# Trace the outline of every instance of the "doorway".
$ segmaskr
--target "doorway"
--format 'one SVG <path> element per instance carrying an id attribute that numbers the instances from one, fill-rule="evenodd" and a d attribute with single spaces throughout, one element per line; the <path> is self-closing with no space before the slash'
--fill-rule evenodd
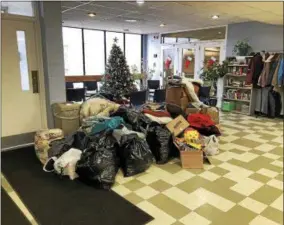
<path id="1" fill-rule="evenodd" d="M 39 94 L 41 93 L 44 95 L 43 85 L 40 85 L 39 60 L 38 48 L 37 44 L 36 25 L 34 19 L 14 19 L 2 17 L 2 34 L 1 38 L 2 54 L 1 61 L 2 67 L 1 71 L 2 75 L 2 83 L 1 87 L 2 93 L 2 118 L 1 140 L 2 144 L 1 149 L 3 150 L 33 143 L 34 132 L 43 128 L 46 120 L 43 111 L 41 98 L 45 98 Z"/>

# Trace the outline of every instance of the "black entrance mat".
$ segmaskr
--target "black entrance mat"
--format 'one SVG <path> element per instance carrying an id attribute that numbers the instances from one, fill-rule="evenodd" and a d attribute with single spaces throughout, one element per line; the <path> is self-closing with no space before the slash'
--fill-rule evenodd
<path id="1" fill-rule="evenodd" d="M 3 188 L 1 188 L 1 224 L 4 225 L 10 225 L 14 224 L 21 225 L 28 225 L 30 224 L 24 215 L 12 200 Z"/>
<path id="2" fill-rule="evenodd" d="M 83 184 L 78 181 L 71 181 L 67 179 L 63 179 L 53 174 L 44 172 L 40 163 L 35 155 L 34 149 L 30 147 L 2 153 L 2 171 L 5 176 L 37 221 L 42 225 L 143 225 L 152 220 L 153 218 L 112 191 L 99 190 Z"/>

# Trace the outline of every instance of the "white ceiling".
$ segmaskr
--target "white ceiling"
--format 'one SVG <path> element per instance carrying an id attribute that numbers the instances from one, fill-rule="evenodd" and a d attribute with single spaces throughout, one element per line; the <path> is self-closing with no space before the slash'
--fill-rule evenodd
<path id="1" fill-rule="evenodd" d="M 180 31 L 225 25 L 232 23 L 251 21 L 256 21 L 273 24 L 283 24 L 283 2 L 209 2 L 161 1 L 146 1 L 143 5 L 139 5 L 134 1 L 93 1 L 89 2 L 69 1 L 62 1 L 63 25 L 65 26 L 116 31 L 124 31 L 129 28 L 129 32 L 145 34 L 150 33 L 165 33 L 169 32 Z M 211 16 L 216 14 L 221 16 L 218 20 L 212 20 Z M 138 21 L 134 23 L 126 22 L 125 19 L 135 19 Z M 97 14 L 95 17 L 90 17 L 86 14 L 93 12 Z M 167 25 L 163 27 L 158 26 L 162 23 Z"/>

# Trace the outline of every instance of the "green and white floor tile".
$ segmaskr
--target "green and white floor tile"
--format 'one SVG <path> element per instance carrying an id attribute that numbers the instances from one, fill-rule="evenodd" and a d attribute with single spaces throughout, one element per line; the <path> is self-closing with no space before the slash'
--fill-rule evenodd
<path id="1" fill-rule="evenodd" d="M 210 225 L 276 225 L 283 224 L 283 124 L 282 120 L 250 117 L 237 114 L 223 114 L 221 120 L 222 137 L 220 139 L 220 153 L 211 158 L 212 165 L 206 165 L 204 170 L 181 169 L 178 159 L 164 165 L 153 165 L 146 173 L 130 178 L 124 178 L 120 172 L 117 177 L 117 182 L 113 190 L 151 215 L 156 219 L 148 225 Z"/>
<path id="2" fill-rule="evenodd" d="M 164 165 L 154 165 L 145 173 L 125 179 L 120 171 L 117 177 L 113 190 L 155 218 L 149 225 L 266 225 L 276 225 L 283 224 L 283 121 L 275 119 L 258 118 L 234 114 L 222 114 L 221 119 L 222 136 L 220 140 L 220 153 L 210 158 L 212 165 L 205 165 L 204 170 L 186 170 L 181 168 L 178 160 L 176 159 Z M 2 175 L 2 185 L 12 198 L 31 221 L 36 224 L 30 214 Z"/>

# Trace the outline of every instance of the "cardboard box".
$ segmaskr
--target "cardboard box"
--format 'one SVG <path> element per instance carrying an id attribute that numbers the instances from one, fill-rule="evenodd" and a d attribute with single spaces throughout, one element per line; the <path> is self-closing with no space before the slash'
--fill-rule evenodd
<path id="1" fill-rule="evenodd" d="M 168 87 L 166 90 L 166 103 L 170 104 L 174 104 L 180 106 L 184 111 L 186 107 L 187 107 L 191 100 L 191 99 L 186 87 L 183 85 L 179 86 L 181 87 Z"/>
<path id="2" fill-rule="evenodd" d="M 182 133 L 185 129 L 189 127 L 189 123 L 186 121 L 182 115 L 181 115 L 177 117 L 166 125 L 166 126 L 168 129 L 175 137 Z"/>
<path id="3" fill-rule="evenodd" d="M 188 151 L 180 150 L 180 149 L 177 143 L 174 140 L 174 145 L 179 149 L 180 155 L 181 164 L 182 168 L 187 169 L 203 169 L 204 167 L 204 163 L 211 165 L 209 158 L 208 158 L 203 150 L 196 150 Z"/>
<path id="4" fill-rule="evenodd" d="M 203 114 L 205 114 L 209 115 L 212 120 L 217 126 L 219 123 L 219 109 L 216 107 L 205 107 L 203 108 L 202 108 L 200 112 Z"/>
<path id="5" fill-rule="evenodd" d="M 199 151 L 180 151 L 180 156 L 182 168 L 187 169 L 203 169 L 203 151 L 201 150 L 197 150 Z"/>
<path id="6" fill-rule="evenodd" d="M 185 111 L 186 115 L 194 114 L 195 113 L 199 113 L 200 112 L 200 108 L 186 108 Z"/>

